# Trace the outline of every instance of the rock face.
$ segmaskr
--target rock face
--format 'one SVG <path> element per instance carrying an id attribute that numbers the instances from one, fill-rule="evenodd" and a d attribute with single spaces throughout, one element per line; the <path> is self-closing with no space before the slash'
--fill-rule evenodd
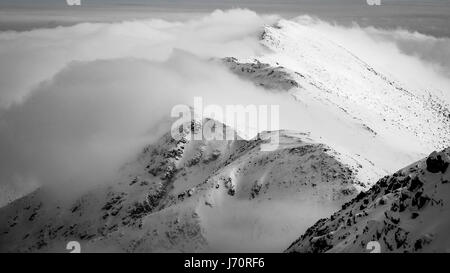
<path id="1" fill-rule="evenodd" d="M 448 157 L 449 156 L 444 153 L 440 153 L 434 152 L 427 158 L 426 162 L 427 166 L 427 170 L 432 173 L 439 173 L 437 172 L 445 173 L 448 167 L 450 161 Z"/>
<path id="2" fill-rule="evenodd" d="M 251 62 L 244 63 L 240 62 L 235 58 L 229 57 L 222 60 L 223 62 L 231 71 L 245 79 L 253 81 L 257 85 L 270 90 L 288 91 L 294 88 L 298 88 L 300 87 L 297 81 L 295 81 L 292 75 L 294 72 L 287 69 L 281 66 L 273 66 L 267 63 L 262 63 L 256 59 Z"/>
<path id="3" fill-rule="evenodd" d="M 113 252 L 218 251 L 229 251 L 239 249 L 246 251 L 282 251 L 284 246 L 295 238 L 298 230 L 304 230 L 318 219 L 326 216 L 356 195 L 357 189 L 364 186 L 355 176 L 358 167 L 341 162 L 342 156 L 325 145 L 312 142 L 306 134 L 284 131 L 280 135 L 280 146 L 272 152 L 261 151 L 261 145 L 270 141 L 271 133 L 265 133 L 252 140 L 237 139 L 228 141 L 191 140 L 185 137 L 176 140 L 168 133 L 155 143 L 146 147 L 136 160 L 123 167 L 118 180 L 91 190 L 71 200 L 61 201 L 44 187 L 0 209 L 0 252 L 65 252 L 66 243 L 73 240 L 80 241 L 83 252 L 109 251 Z M 192 133 L 199 128 L 198 123 L 191 127 Z"/>
<path id="4" fill-rule="evenodd" d="M 380 180 L 367 192 L 362 192 L 351 201 L 343 205 L 342 209 L 328 218 L 322 219 L 310 228 L 296 241 L 288 248 L 286 252 L 370 252 L 366 249 L 368 242 L 375 241 L 380 244 L 382 252 L 446 252 L 450 251 L 450 187 L 450 172 L 447 167 L 450 162 L 450 147 L 440 152 L 433 152 L 429 157 Z"/>

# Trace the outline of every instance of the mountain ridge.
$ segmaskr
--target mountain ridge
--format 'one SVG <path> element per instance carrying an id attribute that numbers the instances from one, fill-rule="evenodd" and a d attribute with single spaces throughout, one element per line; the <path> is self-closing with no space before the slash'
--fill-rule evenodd
<path id="1" fill-rule="evenodd" d="M 301 227 L 313 222 L 320 215 L 325 216 L 358 192 L 357 188 L 364 186 L 353 174 L 357 166 L 348 166 L 340 162 L 336 153 L 324 145 L 311 142 L 305 133 L 281 132 L 280 148 L 271 152 L 260 151 L 261 145 L 270 140 L 270 134 L 265 133 L 252 140 L 212 141 L 174 140 L 169 132 L 156 143 L 147 147 L 135 162 L 124 166 L 121 177 L 117 182 L 98 187 L 65 204 L 59 202 L 45 192 L 43 188 L 0 209 L 0 218 L 6 225 L 0 229 L 1 251 L 26 252 L 64 251 L 63 244 L 72 238 L 80 241 L 86 250 L 95 252 L 100 250 L 125 252 L 186 251 L 199 251 L 220 250 L 237 247 L 247 232 L 253 232 L 253 228 L 244 226 L 241 233 L 230 235 L 227 246 L 217 237 L 221 226 L 234 217 L 245 218 L 250 216 L 235 211 L 237 207 L 244 211 L 247 206 L 253 207 L 254 221 L 267 221 L 265 210 L 287 200 L 293 204 L 319 206 L 319 213 L 288 220 L 297 214 L 293 211 L 280 218 L 291 222 L 289 228 L 291 236 Z M 248 240 L 254 245 L 241 247 L 257 250 L 269 242 L 261 243 L 268 234 L 275 232 L 282 234 L 284 228 L 275 226 Z M 280 249 L 284 243 L 278 243 Z"/>
<path id="2" fill-rule="evenodd" d="M 449 210 L 450 176 L 449 166 L 450 162 L 450 147 L 440 152 L 433 152 L 428 157 L 379 180 L 373 187 L 366 192 L 362 192 L 351 201 L 343 205 L 342 209 L 330 217 L 319 220 L 287 248 L 285 252 L 367 252 L 366 247 L 369 242 L 375 241 L 379 243 L 382 252 L 450 252 L 450 239 L 448 235 L 448 229 L 450 225 L 447 215 Z"/>

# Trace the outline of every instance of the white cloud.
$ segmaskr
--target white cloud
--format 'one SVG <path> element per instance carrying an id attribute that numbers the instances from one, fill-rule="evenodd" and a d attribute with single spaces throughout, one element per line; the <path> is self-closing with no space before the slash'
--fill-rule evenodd
<path id="1" fill-rule="evenodd" d="M 182 49 L 202 57 L 221 57 L 233 55 L 240 55 L 244 56 L 257 54 L 263 50 L 258 43 L 258 36 L 264 23 L 274 22 L 275 17 L 262 17 L 253 12 L 246 10 L 233 10 L 224 12 L 219 10 L 200 19 L 183 22 L 168 22 L 160 20 L 136 21 L 109 24 L 105 23 L 84 23 L 69 27 L 61 27 L 54 29 L 39 29 L 26 32 L 4 32 L 0 34 L 0 107 L 6 107 L 13 102 L 19 102 L 40 82 L 50 78 L 72 61 L 88 61 L 128 57 L 141 58 L 151 60 L 166 60 L 174 48 Z"/>
<path id="2" fill-rule="evenodd" d="M 242 103 L 247 104 L 270 103 L 280 95 L 266 93 L 250 83 L 243 81 L 217 63 L 203 60 L 193 55 L 176 50 L 166 62 L 160 62 L 129 58 L 72 63 L 50 80 L 40 84 L 23 103 L 12 105 L 1 114 L 0 139 L 0 181 L 5 182 L 12 181 L 15 176 L 26 177 L 39 182 L 72 192 L 89 186 L 113 180 L 117 170 L 125 163 L 132 160 L 144 146 L 149 143 L 154 134 L 149 130 L 170 114 L 172 107 L 178 104 L 192 105 L 194 95 L 205 98 L 205 103 L 222 105 Z"/>

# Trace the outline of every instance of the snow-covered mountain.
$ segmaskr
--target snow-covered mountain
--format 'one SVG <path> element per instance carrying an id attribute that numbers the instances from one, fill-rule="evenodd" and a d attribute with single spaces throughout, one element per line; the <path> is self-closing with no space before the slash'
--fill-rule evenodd
<path id="1" fill-rule="evenodd" d="M 343 205 L 342 209 L 326 219 L 322 219 L 310 228 L 286 250 L 290 252 L 369 252 L 365 249 L 370 241 L 377 241 L 381 247 L 380 252 L 450 252 L 450 246 L 450 182 L 450 148 L 439 152 L 434 152 L 426 158 L 379 180 L 369 191 L 361 193 L 351 201 Z"/>
<path id="2" fill-rule="evenodd" d="M 283 94 L 295 103 L 295 115 L 284 121 L 279 146 L 275 151 L 262 151 L 260 145 L 269 142 L 275 132 L 261 132 L 256 138 L 249 140 L 238 137 L 233 141 L 173 139 L 169 132 L 143 150 L 136 160 L 125 165 L 120 171 L 116 180 L 90 190 L 71 200 L 62 200 L 50 189 L 43 187 L 0 209 L 0 251 L 43 252 L 49 251 L 64 252 L 68 241 L 80 241 L 83 251 L 142 252 L 260 251 L 273 252 L 282 251 L 306 231 L 305 235 L 291 246 L 288 251 L 365 251 L 365 242 L 376 235 L 386 239 L 384 246 L 390 250 L 435 250 L 447 245 L 436 245 L 433 238 L 440 238 L 448 225 L 445 219 L 449 172 L 435 172 L 421 162 L 380 181 L 365 193 L 379 179 L 423 157 L 431 151 L 450 146 L 450 114 L 447 101 L 441 96 L 440 90 L 422 88 L 410 82 L 406 83 L 387 72 L 385 68 L 369 64 L 338 43 L 300 22 L 281 20 L 276 25 L 265 27 L 261 32 L 261 42 L 266 48 L 266 54 L 244 58 L 231 57 L 219 61 L 240 78 L 253 82 L 271 92 Z M 431 160 L 431 165 L 447 162 L 448 150 L 440 154 L 441 160 Z M 331 220 L 322 220 L 309 229 L 317 220 L 330 216 L 345 204 L 345 208 L 333 215 Z M 193 121 L 190 127 L 194 133 L 202 125 Z M 371 220 L 367 232 L 365 219 Z M 421 248 L 413 248 L 421 241 Z"/>
<path id="3" fill-rule="evenodd" d="M 363 182 L 355 178 L 358 165 L 351 166 L 342 163 L 340 154 L 325 145 L 313 142 L 306 134 L 282 131 L 279 148 L 272 152 L 261 151 L 261 145 L 270 141 L 271 133 L 265 133 L 250 141 L 239 139 L 232 141 L 205 141 L 182 139 L 176 142 L 168 132 L 158 142 L 146 147 L 137 160 L 126 165 L 121 171 L 121 177 L 117 182 L 96 188 L 69 202 L 60 201 L 43 188 L 0 209 L 0 219 L 3 224 L 0 231 L 0 251 L 65 251 L 65 244 L 71 240 L 78 240 L 86 251 L 281 251 L 285 245 L 294 239 L 300 230 L 305 229 L 321 217 L 325 217 L 356 195 Z M 199 123 L 192 122 L 192 130 L 197 130 Z"/>
<path id="4" fill-rule="evenodd" d="M 390 73 L 386 67 L 377 67 L 366 62 L 331 38 L 326 36 L 314 27 L 310 27 L 309 22 L 281 20 L 273 26 L 266 26 L 261 35 L 261 43 L 270 50 L 267 54 L 240 60 L 227 60 L 232 70 L 242 77 L 246 77 L 260 85 L 272 88 L 275 82 L 279 90 L 286 90 L 299 101 L 298 106 L 302 114 L 297 116 L 297 130 L 311 132 L 312 137 L 344 153 L 361 156 L 361 162 L 368 161 L 384 174 L 388 174 L 427 155 L 430 151 L 442 149 L 450 145 L 450 120 L 449 101 L 441 94 L 447 90 L 439 90 L 431 86 L 427 89 L 422 87 L 419 79 L 415 82 L 405 82 Z M 368 174 L 374 183 L 381 175 L 377 174 Z"/>

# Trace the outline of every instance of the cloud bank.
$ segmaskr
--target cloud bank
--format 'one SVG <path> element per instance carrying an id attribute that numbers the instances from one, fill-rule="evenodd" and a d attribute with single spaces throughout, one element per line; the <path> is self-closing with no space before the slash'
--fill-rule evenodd
<path id="1" fill-rule="evenodd" d="M 53 29 L 42 29 L 25 32 L 6 32 L 0 33 L 0 107 L 6 107 L 14 102 L 19 102 L 38 84 L 42 81 L 50 78 L 72 61 L 90 61 L 130 57 L 162 61 L 168 58 L 174 48 L 181 49 L 205 58 L 209 57 L 244 56 L 260 54 L 263 49 L 258 45 L 258 36 L 264 24 L 269 24 L 275 21 L 277 17 L 271 16 L 262 17 L 253 12 L 246 10 L 233 10 L 225 12 L 218 10 L 207 16 L 197 20 L 192 20 L 185 22 L 168 22 L 160 20 L 136 21 L 109 24 L 105 23 L 84 23 L 69 27 L 60 27 Z"/>
<path id="2" fill-rule="evenodd" d="M 235 76 L 219 64 L 208 59 L 231 56 L 240 57 L 253 57 L 263 54 L 268 50 L 259 45 L 259 36 L 265 24 L 273 24 L 278 16 L 262 16 L 247 10 L 215 11 L 200 19 L 183 22 L 168 22 L 160 20 L 138 21 L 115 23 L 85 23 L 73 26 L 20 32 L 0 32 L 0 185 L 6 188 L 27 185 L 47 185 L 70 192 L 113 180 L 118 167 L 136 156 L 140 149 L 155 137 L 151 129 L 169 114 L 175 104 L 192 104 L 194 96 L 203 96 L 205 104 L 281 104 L 282 126 L 288 127 L 296 122 L 295 102 L 287 96 L 268 92 Z M 319 28 L 331 38 L 340 41 L 368 61 L 384 65 L 394 62 L 393 72 L 406 79 L 421 73 L 423 84 L 433 83 L 439 87 L 449 87 L 448 80 L 444 75 L 450 65 L 442 58 L 448 55 L 447 40 L 399 31 L 340 27 L 316 20 L 311 26 Z"/>

